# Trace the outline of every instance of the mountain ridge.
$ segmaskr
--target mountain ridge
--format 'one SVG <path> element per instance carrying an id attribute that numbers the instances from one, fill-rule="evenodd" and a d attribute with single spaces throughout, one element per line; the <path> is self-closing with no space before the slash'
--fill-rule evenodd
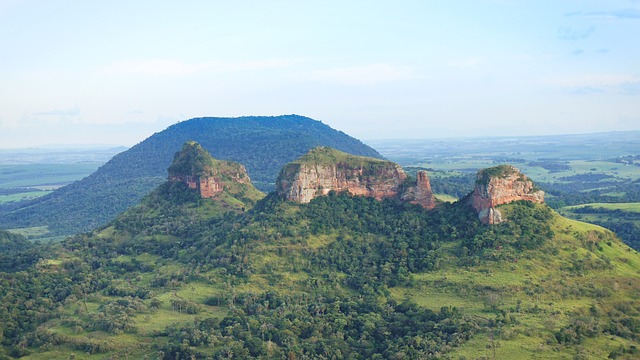
<path id="1" fill-rule="evenodd" d="M 133 205 L 165 180 L 167 169 L 175 152 L 188 140 L 196 140 L 217 159 L 239 162 L 245 166 L 257 189 L 271 190 L 280 168 L 287 162 L 295 159 L 314 147 L 325 145 L 356 154 L 382 158 L 375 150 L 342 132 L 331 128 L 319 121 L 297 115 L 284 115 L 270 117 L 252 116 L 233 118 L 195 118 L 175 124 L 162 131 L 158 132 L 124 152 L 118 154 L 88 177 L 57 190 L 51 194 L 26 203 L 22 207 L 0 215 L 0 226 L 11 228 L 47 225 L 52 234 L 68 234 L 86 231 L 106 223 L 128 207 Z"/>

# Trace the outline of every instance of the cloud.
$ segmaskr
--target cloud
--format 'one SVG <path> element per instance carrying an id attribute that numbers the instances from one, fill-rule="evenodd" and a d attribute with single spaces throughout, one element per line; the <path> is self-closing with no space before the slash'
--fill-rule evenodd
<path id="1" fill-rule="evenodd" d="M 372 64 L 363 66 L 343 67 L 329 69 L 315 70 L 310 72 L 294 74 L 292 77 L 299 80 L 307 80 L 341 84 L 342 85 L 371 85 L 379 83 L 411 79 L 416 77 L 413 70 L 409 67 L 405 66 L 396 66 L 385 64 Z"/>
<path id="2" fill-rule="evenodd" d="M 607 93 L 623 95 L 631 95 L 633 96 L 640 95 L 640 76 L 635 75 L 605 74 L 591 74 L 577 77 L 561 79 L 553 83 L 569 94 L 586 95 L 600 93 Z"/>
<path id="3" fill-rule="evenodd" d="M 584 86 L 580 87 L 567 88 L 564 92 L 577 95 L 588 95 L 593 94 L 604 93 L 605 91 L 603 88 Z"/>
<path id="4" fill-rule="evenodd" d="M 599 54 L 607 54 L 609 51 L 609 49 L 605 48 L 599 48 L 601 49 L 596 49 L 595 52 Z"/>
<path id="5" fill-rule="evenodd" d="M 109 65 L 102 70 L 108 74 L 136 74 L 154 76 L 184 76 L 207 72 L 219 73 L 245 71 L 257 71 L 275 68 L 279 68 L 288 67 L 307 60 L 303 59 L 273 59 L 254 61 L 230 62 L 222 62 L 214 61 L 210 62 L 192 63 L 171 59 L 151 59 L 149 60 L 133 60 L 116 62 Z"/>
<path id="6" fill-rule="evenodd" d="M 562 40 L 566 40 L 573 41 L 585 39 L 594 33 L 596 29 L 594 25 L 588 28 L 589 29 L 579 31 L 569 27 L 563 27 L 558 30 L 558 38 Z"/>
<path id="7" fill-rule="evenodd" d="M 34 116 L 53 116 L 68 117 L 72 117 L 79 116 L 80 112 L 79 108 L 75 107 L 75 108 L 59 110 L 59 109 L 52 110 L 50 111 L 33 113 Z"/>
<path id="8" fill-rule="evenodd" d="M 578 56 L 584 53 L 584 50 L 582 49 L 576 49 L 571 52 L 573 56 Z"/>
<path id="9" fill-rule="evenodd" d="M 639 80 L 627 82 L 620 85 L 620 90 L 621 94 L 626 95 L 640 95 L 640 79 L 637 79 Z"/>
<path id="10" fill-rule="evenodd" d="M 619 19 L 623 20 L 636 19 L 640 19 L 640 9 L 628 8 L 629 9 L 624 9 L 609 11 L 596 11 L 584 12 L 582 11 L 566 13 L 565 16 L 570 17 L 576 16 L 581 17 L 595 18 L 610 19 Z"/>

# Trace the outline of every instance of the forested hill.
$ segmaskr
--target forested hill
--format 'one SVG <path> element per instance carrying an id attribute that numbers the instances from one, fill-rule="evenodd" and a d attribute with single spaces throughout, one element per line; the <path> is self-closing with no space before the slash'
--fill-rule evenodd
<path id="1" fill-rule="evenodd" d="M 166 170 L 175 154 L 185 141 L 193 140 L 199 143 L 217 159 L 235 161 L 245 166 L 254 185 L 264 191 L 272 191 L 279 170 L 288 162 L 294 160 L 316 146 L 329 146 L 356 155 L 383 158 L 378 152 L 354 138 L 313 119 L 296 115 L 284 115 L 272 117 L 257 116 L 233 118 L 196 118 L 179 123 L 151 136 L 128 150 L 117 155 L 89 177 L 62 188 L 49 195 L 33 201 L 18 209 L 5 214 L 0 214 L 0 228 L 26 227 L 47 225 L 53 234 L 68 234 L 86 231 L 106 223 L 130 206 L 139 202 L 142 197 L 165 180 L 167 175 Z"/>
<path id="2" fill-rule="evenodd" d="M 499 206 L 505 222 L 482 226 L 475 211 L 463 202 L 443 203 L 428 211 L 417 205 L 332 192 L 304 204 L 287 201 L 273 193 L 255 203 L 248 211 L 227 211 L 217 199 L 204 199 L 183 183 L 167 182 L 105 227 L 44 247 L 34 261 L 28 250 L 16 251 L 24 271 L 0 272 L 0 358 L 43 359 L 426 359 L 637 359 L 640 342 L 640 256 L 616 239 L 614 234 L 599 227 L 563 218 L 545 205 L 522 201 Z"/>

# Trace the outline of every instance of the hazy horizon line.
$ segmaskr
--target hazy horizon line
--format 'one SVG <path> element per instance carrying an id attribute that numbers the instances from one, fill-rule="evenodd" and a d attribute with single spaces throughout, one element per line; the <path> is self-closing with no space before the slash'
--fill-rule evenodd
<path id="1" fill-rule="evenodd" d="M 632 133 L 636 132 L 640 133 L 640 129 L 635 130 L 617 130 L 579 133 L 561 133 L 551 134 L 529 135 L 461 135 L 462 136 L 449 135 L 425 137 L 410 137 L 362 138 L 355 138 L 363 142 L 372 141 L 415 141 L 444 140 L 495 139 L 518 138 L 535 138 L 552 137 L 575 136 L 603 135 L 617 133 Z M 42 144 L 23 147 L 0 147 L 0 151 L 33 150 L 81 150 L 85 149 L 98 150 L 98 149 L 107 150 L 117 148 L 124 148 L 128 149 L 148 139 L 153 134 L 148 137 L 139 141 L 134 145 L 96 143 Z"/>

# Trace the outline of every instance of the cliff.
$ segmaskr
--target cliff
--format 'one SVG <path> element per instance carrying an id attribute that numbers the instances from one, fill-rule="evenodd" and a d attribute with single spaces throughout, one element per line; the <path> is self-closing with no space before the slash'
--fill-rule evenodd
<path id="1" fill-rule="evenodd" d="M 417 185 L 406 187 L 407 175 L 399 165 L 389 161 L 352 155 L 327 147 L 318 147 L 296 160 L 286 165 L 280 172 L 276 185 L 276 190 L 278 194 L 288 200 L 303 203 L 307 203 L 316 197 L 325 195 L 332 191 L 347 191 L 354 195 L 373 197 L 378 200 L 388 198 L 399 197 L 406 201 L 420 204 L 426 208 L 432 208 L 435 203 L 426 172 L 420 174 Z"/>
<path id="2" fill-rule="evenodd" d="M 502 222 L 502 217 L 500 211 L 495 208 L 496 206 L 509 203 L 520 200 L 530 201 L 536 203 L 544 203 L 544 192 L 535 188 L 532 181 L 530 180 L 515 167 L 508 165 L 501 165 L 494 167 L 480 170 L 478 173 L 475 188 L 469 199 L 472 206 L 478 213 L 480 220 L 486 224 L 496 224 Z"/>
<path id="3" fill-rule="evenodd" d="M 175 154 L 173 162 L 168 169 L 168 177 L 170 182 L 182 182 L 188 185 L 188 187 L 198 191 L 202 198 L 213 198 L 218 194 L 226 190 L 234 192 L 238 192 L 238 187 L 253 187 L 245 169 L 241 164 L 225 161 L 216 160 L 199 144 L 193 141 L 187 141 L 183 146 L 181 150 Z"/>
<path id="4" fill-rule="evenodd" d="M 437 205 L 436 199 L 432 192 L 429 178 L 426 171 L 421 170 L 416 173 L 416 182 L 414 186 L 407 187 L 401 196 L 401 200 L 421 205 L 424 209 L 432 209 Z"/>

